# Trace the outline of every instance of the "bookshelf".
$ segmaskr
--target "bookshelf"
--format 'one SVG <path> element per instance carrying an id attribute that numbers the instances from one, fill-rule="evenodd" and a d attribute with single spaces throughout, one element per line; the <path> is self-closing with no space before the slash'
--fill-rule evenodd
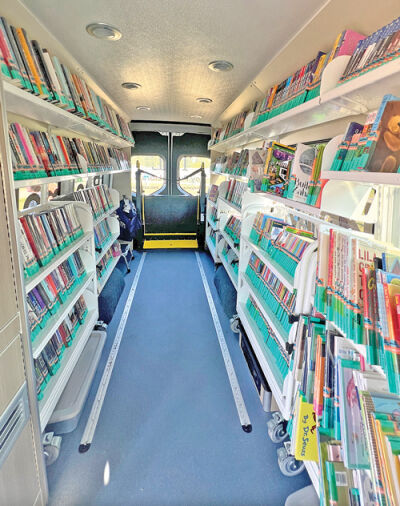
<path id="1" fill-rule="evenodd" d="M 97 177 L 95 176 L 119 175 L 124 174 L 129 175 L 131 171 L 130 169 L 128 170 L 111 170 L 67 175 L 54 176 L 48 177 L 27 179 L 21 180 L 14 180 L 14 188 L 17 189 L 23 188 L 31 186 L 38 186 L 47 185 L 53 183 L 58 183 L 77 180 L 83 179 L 84 180 L 88 180 L 88 178 Z"/>
<path id="2" fill-rule="evenodd" d="M 95 324 L 98 318 L 98 313 L 95 299 L 93 299 L 93 305 L 86 318 L 87 323 L 79 329 L 72 345 L 65 352 L 59 369 L 54 377 L 49 383 L 45 391 L 43 397 L 39 402 L 40 423 L 43 432 L 47 424 L 68 381 L 73 373 L 76 364 L 89 338 Z"/>
<path id="3" fill-rule="evenodd" d="M 82 118 L 62 109 L 51 103 L 44 100 L 17 87 L 8 81 L 4 81 L 4 90 L 6 103 L 8 112 L 27 117 L 36 121 L 45 123 L 53 128 L 70 131 L 81 137 L 86 137 L 105 144 L 121 148 L 133 147 L 134 144 Z"/>
<path id="4" fill-rule="evenodd" d="M 303 130 L 315 126 L 320 126 L 339 119 L 366 113 L 378 108 L 384 94 L 398 94 L 398 87 L 397 82 L 400 75 L 400 61 L 397 59 L 380 66 L 369 72 L 339 86 L 329 87 L 321 95 L 264 122 L 251 126 L 239 133 L 210 146 L 209 150 L 221 153 L 226 153 L 236 149 L 242 148 L 256 141 L 279 138 L 290 133 Z M 324 73 L 329 73 L 329 64 Z"/>
<path id="5" fill-rule="evenodd" d="M 34 274 L 23 279 L 23 261 L 22 252 L 14 254 L 21 267 L 22 299 L 28 309 L 27 298 L 40 292 L 50 279 L 54 281 L 72 260 L 80 258 L 84 272 L 73 279 L 71 286 L 63 295 L 56 294 L 57 302 L 41 323 L 34 333 L 30 333 L 32 322 L 27 318 L 22 323 L 26 337 L 24 347 L 27 351 L 28 371 L 34 371 L 29 377 L 30 406 L 33 412 L 38 414 L 38 437 L 46 431 L 46 426 L 68 382 L 76 374 L 76 366 L 84 351 L 98 319 L 98 297 L 109 279 L 120 257 L 113 255 L 99 281 L 96 274 L 96 267 L 117 240 L 119 233 L 119 222 L 114 216 L 120 202 L 120 193 L 131 187 L 131 171 L 116 153 L 110 156 L 106 148 L 122 150 L 125 156 L 129 159 L 134 142 L 114 133 L 100 121 L 90 121 L 67 111 L 48 101 L 17 87 L 15 83 L 0 76 L 0 108 L 2 112 L 1 127 L 5 142 L 0 144 L 4 178 L 10 195 L 15 196 L 17 190 L 34 186 L 40 197 L 40 205 L 33 209 L 23 210 L 18 215 L 34 214 L 73 204 L 83 233 L 55 253 L 48 262 L 40 266 Z M 60 170 L 46 173 L 61 174 L 48 177 L 33 177 L 27 174 L 29 179 L 14 179 L 11 148 L 7 134 L 10 122 L 18 122 L 27 129 L 63 137 L 76 138 L 99 145 L 99 151 L 107 154 L 109 163 L 92 164 L 88 167 L 84 160 L 78 159 L 82 173 L 69 174 Z M 19 2 L 7 2 L 2 14 L 17 26 L 22 26 L 48 48 L 80 76 L 85 75 L 82 69 L 78 70 L 74 60 Z M 98 176 L 109 183 L 112 205 L 103 214 L 94 216 L 89 204 L 65 199 L 74 189 L 75 181 L 82 182 L 86 188 L 91 188 Z M 94 228 L 108 223 L 111 234 L 99 253 L 95 251 Z M 123 113 L 86 74 L 85 79 L 93 90 L 122 117 Z M 52 363 L 43 362 L 48 369 L 47 379 L 37 387 L 38 370 L 34 366 L 51 357 Z M 47 186 L 58 182 L 60 194 L 56 200 L 49 201 Z M 15 220 L 13 233 L 16 241 L 20 241 L 20 224 Z M 45 469 L 41 458 L 40 463 L 44 483 L 43 491 L 46 484 Z M 57 355 L 50 356 L 50 350 L 57 351 Z M 87 362 L 86 367 L 90 368 L 92 364 Z M 71 334 L 65 334 L 68 328 Z M 43 503 L 48 501 L 44 496 Z"/>
<path id="6" fill-rule="evenodd" d="M 364 184 L 375 185 L 379 184 L 390 185 L 400 185 L 400 173 L 389 173 L 367 172 L 362 172 L 362 173 L 355 171 L 348 172 L 346 171 L 322 171 L 321 174 L 321 178 L 324 179 L 340 181 L 353 181 L 358 182 Z"/>
<path id="7" fill-rule="evenodd" d="M 206 243 L 213 259 L 215 264 L 222 264 L 228 275 L 235 289 L 238 290 L 238 274 L 232 266 L 238 263 L 239 259 L 239 244 L 235 245 L 233 240 L 226 231 L 225 228 L 231 216 L 234 216 L 240 219 L 241 213 L 241 208 L 237 205 L 221 196 L 220 194 L 215 203 L 208 199 L 207 206 L 206 229 Z M 220 189 L 220 193 L 225 194 L 229 180 L 221 182 Z M 211 230 L 215 233 L 216 241 L 216 246 L 211 242 L 210 237 Z M 211 212 L 216 212 L 216 223 L 211 218 Z M 246 178 L 239 178 L 243 181 Z M 228 250 L 229 254 L 225 251 Z M 215 172 L 213 175 L 216 176 Z"/>

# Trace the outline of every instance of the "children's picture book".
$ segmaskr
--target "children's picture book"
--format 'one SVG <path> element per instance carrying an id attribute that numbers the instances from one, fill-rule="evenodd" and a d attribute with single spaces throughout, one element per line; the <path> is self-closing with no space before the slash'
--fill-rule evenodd
<path id="1" fill-rule="evenodd" d="M 249 162 L 247 171 L 247 175 L 249 179 L 249 181 L 253 181 L 255 191 L 260 191 L 261 189 L 262 182 L 265 163 L 268 152 L 267 150 L 256 149 L 258 150 L 249 150 Z"/>
<path id="2" fill-rule="evenodd" d="M 270 192 L 282 196 L 287 188 L 290 172 L 291 164 L 294 157 L 295 150 L 296 149 L 276 142 L 273 142 L 271 147 L 268 150 L 264 171 L 264 175 L 262 187 L 262 191 Z"/>
<path id="3" fill-rule="evenodd" d="M 400 101 L 388 101 L 385 106 L 378 128 L 378 139 L 374 150 L 367 162 L 366 170 L 372 172 L 395 173 L 400 172 Z"/>
<path id="4" fill-rule="evenodd" d="M 308 146 L 301 143 L 297 145 L 295 155 L 293 160 L 290 178 L 288 197 L 299 202 L 306 202 L 312 173 L 313 166 L 316 155 L 316 149 L 313 145 Z"/>

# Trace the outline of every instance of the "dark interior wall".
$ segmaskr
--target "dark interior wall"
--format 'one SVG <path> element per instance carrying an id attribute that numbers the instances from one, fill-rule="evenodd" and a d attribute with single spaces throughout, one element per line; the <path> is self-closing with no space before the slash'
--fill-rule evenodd
<path id="1" fill-rule="evenodd" d="M 181 155 L 196 156 L 200 156 L 209 157 L 209 151 L 207 147 L 210 136 L 206 135 L 192 134 L 187 133 L 179 137 L 173 137 L 172 141 L 173 145 L 172 158 L 172 167 L 168 167 L 168 136 L 163 136 L 156 132 L 134 132 L 135 142 L 135 146 L 132 150 L 132 155 L 161 155 L 165 160 L 168 177 L 172 179 L 172 194 L 181 194 L 176 183 L 177 176 L 178 160 Z M 168 186 L 160 193 L 167 194 L 168 190 Z"/>

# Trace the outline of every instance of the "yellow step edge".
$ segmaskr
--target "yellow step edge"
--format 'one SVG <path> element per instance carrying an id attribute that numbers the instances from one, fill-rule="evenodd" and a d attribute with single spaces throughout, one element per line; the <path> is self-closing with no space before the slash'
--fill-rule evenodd
<path id="1" fill-rule="evenodd" d="M 183 248 L 198 249 L 198 244 L 197 239 L 193 240 L 187 240 L 181 239 L 183 240 L 145 240 L 144 242 L 143 249 L 164 249 Z"/>

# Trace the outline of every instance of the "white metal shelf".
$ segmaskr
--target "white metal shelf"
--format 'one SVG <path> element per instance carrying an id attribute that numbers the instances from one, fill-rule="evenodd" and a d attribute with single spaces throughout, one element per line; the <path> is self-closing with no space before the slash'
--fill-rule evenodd
<path id="1" fill-rule="evenodd" d="M 32 343 L 32 348 L 33 358 L 36 359 L 44 348 L 53 335 L 64 320 L 78 299 L 88 287 L 90 283 L 94 281 L 94 274 L 93 272 L 87 273 L 86 278 L 83 283 L 79 284 L 72 293 L 68 297 L 65 303 L 62 304 L 55 315 L 52 315 L 46 323 L 45 328 L 41 330 Z"/>
<path id="2" fill-rule="evenodd" d="M 82 118 L 64 110 L 57 106 L 13 85 L 9 81 L 4 81 L 4 88 L 7 111 L 19 115 L 24 116 L 49 125 L 53 127 L 68 130 L 100 142 L 110 145 L 122 148 L 135 146 L 134 144 Z"/>
<path id="3" fill-rule="evenodd" d="M 400 74 L 400 60 L 396 59 L 380 66 L 358 77 L 321 94 L 320 96 L 308 101 L 281 114 L 249 128 L 229 138 L 210 146 L 210 150 L 224 153 L 256 141 L 276 137 L 306 128 L 323 124 L 338 119 L 359 114 L 364 114 L 379 107 L 384 94 L 393 94 L 397 96 L 399 91 L 398 82 Z"/>
<path id="4" fill-rule="evenodd" d="M 238 303 L 237 308 L 238 314 L 247 336 L 250 342 L 269 385 L 272 393 L 281 413 L 286 420 L 288 420 L 290 415 L 290 411 L 285 404 L 282 391 L 276 380 L 275 376 L 268 362 L 267 355 L 263 348 L 264 344 L 263 336 L 255 324 L 251 323 L 250 317 L 244 303 Z"/>
<path id="5" fill-rule="evenodd" d="M 98 281 L 98 294 L 100 294 L 108 280 L 117 264 L 121 256 L 121 255 L 118 256 L 113 258 L 106 270 L 106 272 Z"/>
<path id="6" fill-rule="evenodd" d="M 241 240 L 246 242 L 246 243 L 256 254 L 264 263 L 268 265 L 269 268 L 274 274 L 292 293 L 295 289 L 294 284 L 288 277 L 286 277 L 284 273 L 277 269 L 269 256 L 258 246 L 253 243 L 249 238 L 242 234 L 241 236 Z"/>
<path id="7" fill-rule="evenodd" d="M 51 378 L 44 392 L 43 398 L 39 402 L 39 409 L 41 430 L 44 430 L 71 375 L 78 360 L 84 348 L 96 322 L 98 317 L 97 307 L 96 309 L 89 310 L 84 323 L 78 330 L 76 335 L 70 347 L 66 348 L 61 360 L 60 367 L 55 376 Z"/>
<path id="8" fill-rule="evenodd" d="M 217 224 L 212 222 L 212 219 L 211 221 L 208 215 L 207 218 L 207 222 L 209 225 L 214 231 L 218 231 L 218 226 Z"/>
<path id="9" fill-rule="evenodd" d="M 125 169 L 123 170 L 109 170 L 94 172 L 89 172 L 67 175 L 54 176 L 39 178 L 35 178 L 20 180 L 14 180 L 14 188 L 17 189 L 26 187 L 31 186 L 39 186 L 53 183 L 57 183 L 65 181 L 69 181 L 73 179 L 86 179 L 90 177 L 108 175 L 112 175 L 126 173 L 131 171 L 131 169 Z"/>
<path id="10" fill-rule="evenodd" d="M 316 216 L 320 216 L 321 210 L 318 208 L 305 203 L 299 202 L 292 199 L 285 198 L 271 193 L 265 192 L 257 192 L 257 195 L 267 198 L 271 200 L 282 204 L 292 209 Z"/>
<path id="11" fill-rule="evenodd" d="M 206 241 L 209 251 L 214 261 L 214 263 L 220 263 L 220 259 L 218 257 L 216 247 L 211 240 L 209 236 L 207 236 Z"/>
<path id="12" fill-rule="evenodd" d="M 278 329 L 274 321 L 274 315 L 271 315 L 265 302 L 256 291 L 253 287 L 247 275 L 244 273 L 241 278 L 243 281 L 252 297 L 254 298 L 262 312 L 266 320 L 267 320 L 273 331 L 279 340 L 282 347 L 285 348 L 287 342 L 289 338 L 289 333 L 287 333 L 286 339 L 283 338 L 281 333 Z"/>
<path id="13" fill-rule="evenodd" d="M 49 264 L 44 267 L 41 267 L 37 273 L 30 277 L 25 280 L 25 292 L 28 293 L 38 284 L 43 280 L 52 272 L 62 263 L 68 259 L 73 253 L 84 245 L 88 240 L 92 238 L 93 234 L 92 232 L 86 232 L 80 239 L 76 240 L 57 255 L 55 256 Z"/>
<path id="14" fill-rule="evenodd" d="M 225 232 L 226 231 L 222 229 L 218 232 L 222 235 L 223 238 L 231 248 L 239 259 L 240 252 L 239 251 L 233 242 L 232 238 Z"/>
<path id="15" fill-rule="evenodd" d="M 235 175 L 237 174 L 222 173 L 213 171 L 212 173 L 211 171 L 211 175 L 216 176 L 220 176 L 233 178 L 241 181 L 246 182 L 248 181 L 248 177 L 247 176 Z"/>
<path id="16" fill-rule="evenodd" d="M 238 275 L 234 272 L 232 267 L 231 266 L 226 260 L 223 254 L 221 252 L 221 255 L 219 255 L 220 260 L 226 271 L 232 283 L 236 290 L 238 290 Z"/>
<path id="17" fill-rule="evenodd" d="M 234 211 L 234 214 L 240 214 L 241 212 L 241 208 L 235 204 L 225 199 L 224 197 L 218 196 L 218 200 L 230 208 Z"/>
<path id="18" fill-rule="evenodd" d="M 321 105 L 323 106 L 327 103 L 335 103 L 339 106 L 351 107 L 355 112 L 362 113 L 378 109 L 384 94 L 391 94 L 398 96 L 399 91 L 400 65 L 400 61 L 398 58 L 381 65 L 377 68 L 344 83 L 321 95 Z"/>
<path id="19" fill-rule="evenodd" d="M 98 224 L 111 215 L 119 208 L 119 205 L 116 205 L 114 206 L 102 215 L 95 220 L 94 221 L 94 226 L 98 225 Z"/>
<path id="20" fill-rule="evenodd" d="M 96 252 L 96 258 L 95 260 L 97 265 L 101 260 L 117 239 L 119 237 L 120 231 L 113 233 L 109 239 L 103 247 L 101 252 L 99 253 Z"/>
<path id="21" fill-rule="evenodd" d="M 306 469 L 310 477 L 311 481 L 318 496 L 320 495 L 319 490 L 319 483 L 320 479 L 319 466 L 317 462 L 313 461 L 304 461 Z"/>
<path id="22" fill-rule="evenodd" d="M 383 173 L 377 172 L 355 171 L 322 171 L 321 174 L 321 179 L 337 180 L 344 181 L 353 181 L 363 183 L 377 184 L 398 185 L 400 184 L 400 173 Z"/>
<path id="23" fill-rule="evenodd" d="M 321 97 L 317 97 L 263 122 L 252 126 L 245 130 L 210 147 L 211 150 L 224 153 L 247 145 L 252 142 L 276 138 L 284 134 L 288 134 L 292 132 L 321 124 L 348 116 L 359 114 L 348 104 L 341 106 L 333 101 L 328 101 L 321 105 Z"/>

